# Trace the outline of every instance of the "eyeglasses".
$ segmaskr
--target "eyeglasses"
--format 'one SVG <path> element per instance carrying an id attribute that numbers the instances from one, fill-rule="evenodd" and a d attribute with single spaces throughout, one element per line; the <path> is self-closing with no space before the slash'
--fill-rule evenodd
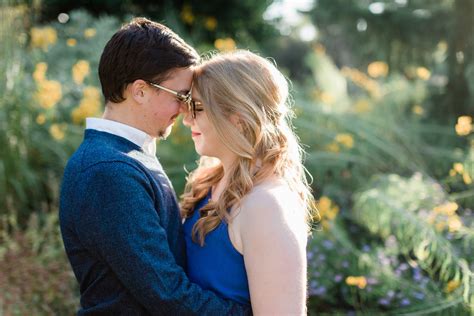
<path id="1" fill-rule="evenodd" d="M 154 87 L 158 88 L 174 95 L 178 101 L 185 103 L 187 106 L 188 111 L 192 113 L 192 118 L 195 119 L 196 117 L 196 112 L 200 112 L 204 110 L 201 102 L 193 100 L 191 95 L 192 91 L 192 85 L 190 91 L 186 94 L 181 93 L 177 91 L 167 88 L 155 83 L 151 82 L 148 81 L 149 84 Z"/>

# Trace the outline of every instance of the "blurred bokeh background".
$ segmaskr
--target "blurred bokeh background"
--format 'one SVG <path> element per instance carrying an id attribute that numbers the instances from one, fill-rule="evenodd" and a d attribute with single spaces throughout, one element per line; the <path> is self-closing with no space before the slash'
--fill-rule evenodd
<path id="1" fill-rule="evenodd" d="M 225 51 L 237 48 L 249 49 L 271 58 L 292 82 L 293 108 L 296 114 L 294 125 L 307 153 L 305 162 L 320 212 L 308 247 L 309 281 L 309 314 L 375 315 L 384 314 L 422 315 L 469 315 L 473 314 L 474 224 L 474 139 L 472 118 L 474 113 L 474 0 L 294 0 L 167 1 L 117 0 L 40 0 L 22 1 L 2 0 L 0 14 L 0 315 L 72 315 L 78 308 L 78 289 L 64 252 L 58 226 L 58 192 L 65 162 L 82 140 L 85 117 L 102 115 L 103 103 L 97 73 L 99 57 L 106 42 L 121 25 L 136 16 L 144 16 L 168 25 L 202 53 L 212 50 Z M 187 128 L 177 123 L 169 140 L 158 143 L 158 154 L 179 195 L 183 189 L 186 171 L 194 169 L 197 158 Z"/>

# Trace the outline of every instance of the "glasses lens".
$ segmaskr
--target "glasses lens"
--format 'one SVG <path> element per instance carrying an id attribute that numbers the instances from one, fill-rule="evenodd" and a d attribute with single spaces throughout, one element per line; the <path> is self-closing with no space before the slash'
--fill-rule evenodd
<path id="1" fill-rule="evenodd" d="M 194 118 L 196 118 L 196 113 L 199 112 L 203 111 L 202 103 L 199 101 L 191 100 L 190 103 L 190 109 L 192 112 L 193 119 Z"/>

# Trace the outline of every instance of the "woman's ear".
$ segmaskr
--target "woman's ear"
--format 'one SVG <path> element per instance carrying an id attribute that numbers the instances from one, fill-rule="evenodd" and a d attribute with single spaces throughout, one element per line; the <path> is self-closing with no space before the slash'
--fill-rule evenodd
<path id="1" fill-rule="evenodd" d="M 146 95 L 149 89 L 149 87 L 147 83 L 143 80 L 139 79 L 130 84 L 128 88 L 131 96 L 137 103 L 142 104 L 145 102 L 147 96 Z"/>

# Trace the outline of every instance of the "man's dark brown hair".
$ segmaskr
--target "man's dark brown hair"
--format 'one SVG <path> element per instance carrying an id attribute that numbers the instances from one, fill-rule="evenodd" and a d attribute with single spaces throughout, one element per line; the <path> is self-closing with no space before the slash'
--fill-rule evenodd
<path id="1" fill-rule="evenodd" d="M 99 65 L 99 76 L 105 100 L 117 103 L 124 101 L 123 92 L 127 85 L 138 79 L 159 83 L 165 80 L 173 69 L 187 67 L 197 64 L 199 57 L 196 51 L 176 34 L 164 25 L 149 20 L 145 18 L 135 18 L 115 33 L 106 45 L 102 53 Z"/>

